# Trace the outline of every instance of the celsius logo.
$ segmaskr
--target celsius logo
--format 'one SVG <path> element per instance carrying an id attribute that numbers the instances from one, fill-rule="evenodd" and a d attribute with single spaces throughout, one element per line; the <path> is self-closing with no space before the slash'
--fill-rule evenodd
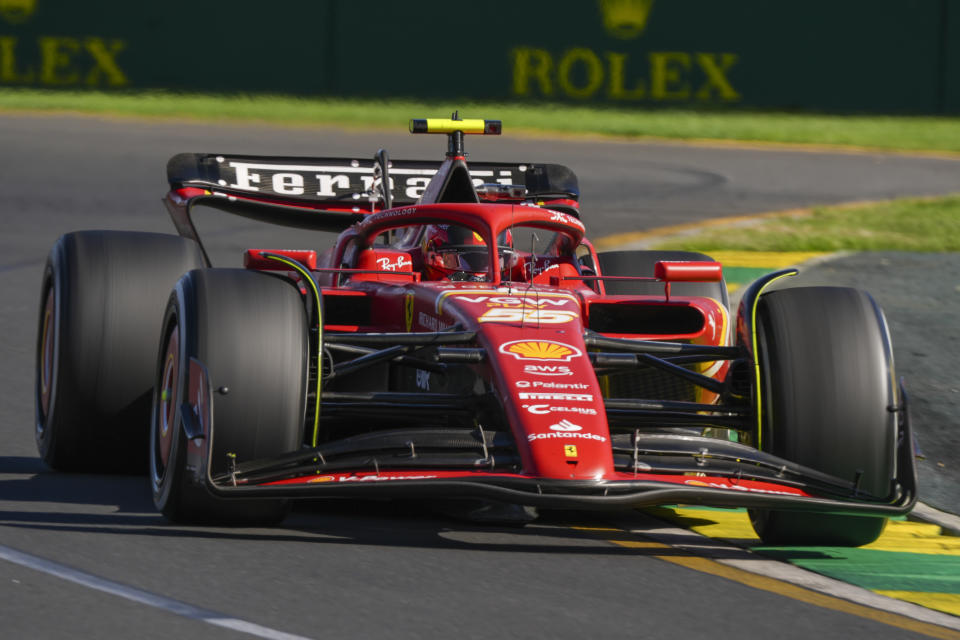
<path id="1" fill-rule="evenodd" d="M 520 360 L 559 361 L 567 362 L 576 357 L 580 357 L 583 353 L 576 347 L 558 342 L 541 340 L 539 341 L 518 340 L 504 343 L 499 348 L 500 353 L 511 355 Z"/>
<path id="2" fill-rule="evenodd" d="M 557 423 L 550 426 L 549 429 L 556 431 L 560 431 L 571 432 L 578 431 L 582 430 L 582 427 L 569 421 L 565 419 Z"/>
<path id="3" fill-rule="evenodd" d="M 552 413 L 577 413 L 581 415 L 588 415 L 593 416 L 597 415 L 597 411 L 593 408 L 585 407 L 557 406 L 553 406 L 546 404 L 522 404 L 522 408 L 526 409 L 530 413 L 536 415 L 546 415 Z"/>

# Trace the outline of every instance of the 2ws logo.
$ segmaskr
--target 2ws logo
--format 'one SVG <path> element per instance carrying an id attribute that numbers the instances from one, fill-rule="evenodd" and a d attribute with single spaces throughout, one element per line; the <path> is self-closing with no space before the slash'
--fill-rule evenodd
<path id="1" fill-rule="evenodd" d="M 542 365 L 524 365 L 524 372 L 528 374 L 544 376 L 566 376 L 573 375 L 573 371 L 567 365 L 557 365 L 546 364 Z"/>
<path id="2" fill-rule="evenodd" d="M 556 362 L 568 362 L 574 358 L 582 356 L 582 351 L 574 346 L 559 342 L 542 340 L 537 341 L 523 340 L 515 340 L 503 344 L 499 347 L 499 351 L 504 354 L 511 355 L 519 360 L 549 361 Z"/>

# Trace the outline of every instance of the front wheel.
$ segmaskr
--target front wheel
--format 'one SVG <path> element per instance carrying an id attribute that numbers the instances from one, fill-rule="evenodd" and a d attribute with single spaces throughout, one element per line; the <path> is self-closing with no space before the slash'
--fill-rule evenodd
<path id="1" fill-rule="evenodd" d="M 273 275 L 237 269 L 192 270 L 178 282 L 167 307 L 157 369 L 150 443 L 150 469 L 155 506 L 171 521 L 193 524 L 248 525 L 275 524 L 284 518 L 290 504 L 283 499 L 236 499 L 215 497 L 207 491 L 204 483 L 186 463 L 188 443 L 179 412 L 186 395 L 187 372 L 192 357 L 206 366 L 211 387 L 218 390 L 213 403 L 213 448 L 210 473 L 214 476 L 227 472 L 231 458 L 239 462 L 271 457 L 298 450 L 303 441 L 309 340 L 306 312 L 299 293 L 291 283 Z"/>
<path id="2" fill-rule="evenodd" d="M 757 320 L 762 420 L 760 447 L 774 455 L 856 483 L 860 492 L 880 501 L 889 497 L 895 475 L 897 417 L 889 408 L 899 405 L 889 335 L 882 310 L 867 293 L 849 288 L 827 287 L 805 287 L 765 293 L 759 300 Z M 879 538 L 887 519 L 880 517 L 843 515 L 755 509 L 749 513 L 756 533 L 768 544 L 795 545 L 862 546 Z"/>

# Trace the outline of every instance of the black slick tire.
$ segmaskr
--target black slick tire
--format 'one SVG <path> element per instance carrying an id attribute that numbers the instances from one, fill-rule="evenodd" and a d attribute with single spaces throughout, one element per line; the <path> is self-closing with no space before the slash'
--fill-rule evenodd
<path id="1" fill-rule="evenodd" d="M 897 404 L 898 394 L 888 331 L 882 311 L 869 294 L 855 289 L 835 287 L 802 287 L 763 294 L 758 305 L 758 345 L 761 370 L 762 450 L 848 481 L 858 480 L 860 491 L 883 500 L 890 493 L 896 469 L 896 414 L 888 409 Z M 758 535 L 768 544 L 795 545 L 860 546 L 874 541 L 882 533 L 886 518 L 772 510 L 750 510 L 751 520 Z"/>
<path id="2" fill-rule="evenodd" d="M 150 443 L 150 473 L 155 506 L 171 521 L 189 524 L 245 525 L 272 525 L 284 519 L 290 502 L 282 499 L 238 499 L 215 497 L 185 464 L 187 442 L 178 408 L 185 395 L 186 370 L 192 357 L 205 365 L 214 394 L 211 475 L 227 472 L 230 453 L 238 463 L 297 451 L 303 442 L 309 339 L 305 307 L 297 290 L 289 281 L 269 274 L 239 269 L 211 269 L 186 273 L 171 294 L 164 319 L 164 330 L 155 372 L 157 377 Z"/>
<path id="3" fill-rule="evenodd" d="M 92 472 L 143 472 L 148 439 L 156 344 L 160 337 L 162 314 L 171 288 L 184 272 L 203 266 L 202 254 L 194 241 L 166 234 L 112 231 L 82 231 L 63 235 L 55 244 L 46 263 L 42 282 L 36 355 L 35 410 L 35 438 L 41 459 L 56 470 Z"/>

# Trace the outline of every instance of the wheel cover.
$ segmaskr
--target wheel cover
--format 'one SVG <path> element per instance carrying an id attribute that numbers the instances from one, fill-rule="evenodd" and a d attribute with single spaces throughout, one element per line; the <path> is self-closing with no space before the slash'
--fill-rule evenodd
<path id="1" fill-rule="evenodd" d="M 38 362 L 39 370 L 38 374 L 40 406 L 43 422 L 49 414 L 51 395 L 51 387 L 53 382 L 55 323 L 55 303 L 54 288 L 50 287 L 47 293 L 42 319 L 39 361 Z"/>
<path id="2" fill-rule="evenodd" d="M 175 426 L 179 376 L 179 329 L 174 326 L 167 341 L 167 347 L 165 351 L 163 369 L 160 379 L 156 440 L 158 461 L 156 459 L 158 477 L 161 477 L 168 464 L 174 436 L 176 432 Z"/>

